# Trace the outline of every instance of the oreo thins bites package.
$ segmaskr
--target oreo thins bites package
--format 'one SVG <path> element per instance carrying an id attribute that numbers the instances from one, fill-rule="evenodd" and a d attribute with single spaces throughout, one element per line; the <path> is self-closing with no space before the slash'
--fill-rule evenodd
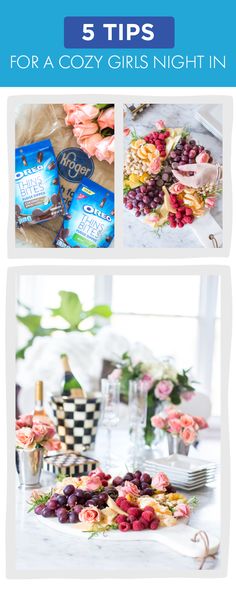
<path id="1" fill-rule="evenodd" d="M 56 157 L 50 140 L 44 140 L 39 142 L 20 147 L 16 149 L 15 175 L 15 205 L 16 225 L 19 227 L 26 223 L 34 224 L 49 220 L 59 215 L 65 215 L 65 206 L 61 194 Z"/>
<path id="2" fill-rule="evenodd" d="M 104 248 L 109 247 L 114 236 L 114 194 L 98 184 L 85 177 L 83 177 L 81 182 L 77 188 L 72 199 L 68 212 L 64 219 L 62 226 L 56 238 L 55 243 L 56 247 L 67 248 L 79 247 L 80 248 Z"/>

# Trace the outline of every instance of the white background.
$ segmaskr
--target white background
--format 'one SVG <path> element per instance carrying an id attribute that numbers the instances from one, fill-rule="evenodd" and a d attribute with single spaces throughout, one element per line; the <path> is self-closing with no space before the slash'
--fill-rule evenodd
<path id="1" fill-rule="evenodd" d="M 33 95 L 56 94 L 75 94 L 75 88 L 59 89 L 42 89 L 32 88 L 24 89 L 1 89 L 0 130 L 0 148 L 1 238 L 0 256 L 1 278 L 0 308 L 1 318 L 1 372 L 2 377 L 1 448 L 1 482 L 0 487 L 1 497 L 1 544 L 3 553 L 5 540 L 4 517 L 7 490 L 5 481 L 7 472 L 5 444 L 6 438 L 6 426 L 5 363 L 5 320 L 7 330 L 7 317 L 5 317 L 5 304 L 7 268 L 24 265 L 29 266 L 34 265 L 33 261 L 27 260 L 9 260 L 7 256 L 7 226 L 9 195 L 8 172 L 7 125 L 7 98 L 12 95 L 29 94 Z M 235 490 L 236 486 L 235 465 L 235 454 L 236 450 L 235 435 L 236 394 L 235 377 L 235 360 L 236 354 L 235 331 L 235 325 L 232 344 L 232 353 L 231 374 L 229 396 L 229 422 L 231 442 L 232 474 L 231 536 L 228 576 L 224 579 L 187 579 L 181 578 L 177 579 L 133 580 L 111 580 L 107 579 L 88 581 L 58 579 L 57 581 L 36 579 L 28 580 L 5 580 L 5 559 L 3 554 L 1 576 L 6 587 L 32 587 L 41 588 L 42 583 L 51 587 L 53 583 L 60 587 L 77 586 L 82 583 L 87 588 L 106 588 L 111 587 L 115 589 L 122 586 L 131 588 L 156 587 L 164 583 L 166 587 L 189 587 L 190 582 L 193 588 L 201 582 L 201 588 L 210 587 L 231 587 L 235 574 L 235 527 L 236 521 Z M 104 93 L 142 95 L 175 96 L 183 96 L 226 95 L 234 97 L 234 110 L 236 106 L 236 90 L 229 88 L 223 89 L 219 88 L 201 89 L 172 88 L 132 89 L 92 88 L 93 93 L 104 95 Z M 231 270 L 233 297 L 236 289 L 236 266 L 235 261 L 236 247 L 236 227 L 234 221 L 230 256 L 221 260 L 215 260 L 211 257 L 199 260 L 202 266 L 212 264 L 230 265 Z M 233 200 L 236 191 L 235 174 L 236 151 L 235 144 L 236 129 L 234 120 L 232 154 Z M 175 260 L 175 266 L 187 266 L 192 267 L 199 264 L 198 258 L 188 260 Z M 155 261 L 150 259 L 145 262 L 146 266 L 167 266 L 168 260 L 161 260 Z M 119 265 L 128 266 L 130 260 L 112 260 L 113 267 Z M 44 266 L 50 265 L 52 262 L 49 257 L 45 260 L 37 259 L 36 264 Z M 131 261 L 132 267 L 138 267 L 142 263 L 139 259 Z M 80 267 L 90 265 L 89 260 L 80 261 Z M 58 266 L 59 274 L 60 260 L 53 259 L 53 266 Z M 76 265 L 73 260 L 67 260 L 67 267 Z M 111 263 L 108 261 L 103 261 L 102 269 Z M 90 262 L 99 266 L 99 260 Z M 224 390 L 222 394 L 226 397 L 228 391 Z M 84 93 L 88 93 L 88 89 L 84 89 Z M 144 295 L 145 297 L 145 285 L 143 285 Z M 225 194 L 224 199 L 230 196 Z M 170 264 L 174 262 L 170 260 Z"/>

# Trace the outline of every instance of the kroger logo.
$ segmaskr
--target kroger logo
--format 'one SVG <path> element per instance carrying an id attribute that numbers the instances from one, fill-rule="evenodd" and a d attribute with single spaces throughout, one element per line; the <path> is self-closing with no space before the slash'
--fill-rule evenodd
<path id="1" fill-rule="evenodd" d="M 66 181 L 77 183 L 81 180 L 83 176 L 90 178 L 94 171 L 94 164 L 92 159 L 82 150 L 78 148 L 67 148 L 58 153 L 57 160 L 59 173 Z"/>

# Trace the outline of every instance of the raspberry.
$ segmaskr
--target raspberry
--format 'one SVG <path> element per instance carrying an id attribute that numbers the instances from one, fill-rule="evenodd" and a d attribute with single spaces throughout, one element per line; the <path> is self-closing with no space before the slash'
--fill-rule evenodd
<path id="1" fill-rule="evenodd" d="M 149 526 L 149 522 L 148 524 L 147 520 L 142 517 L 141 517 L 139 521 L 143 524 L 143 525 L 146 530 Z"/>
<path id="2" fill-rule="evenodd" d="M 121 507 L 121 503 L 125 500 L 124 499 L 123 497 L 119 497 L 116 499 L 116 503 L 118 507 Z"/>
<path id="3" fill-rule="evenodd" d="M 108 486 L 108 481 L 104 479 L 101 480 L 101 485 L 104 487 Z"/>
<path id="4" fill-rule="evenodd" d="M 153 520 L 152 521 L 149 526 L 149 529 L 154 530 L 158 528 L 159 526 L 160 520 L 157 518 Z"/>
<path id="5" fill-rule="evenodd" d="M 151 506 L 146 506 L 145 508 L 144 506 L 143 512 L 150 511 L 154 516 L 155 512 L 155 511 L 153 507 Z"/>
<path id="6" fill-rule="evenodd" d="M 119 524 L 127 521 L 127 517 L 124 515 L 119 514 L 115 519 L 116 523 L 118 523 Z"/>
<path id="7" fill-rule="evenodd" d="M 122 501 L 119 506 L 120 506 L 120 507 L 123 511 L 128 512 L 128 510 L 131 506 L 132 508 L 132 504 L 126 500 L 127 499 L 122 498 Z"/>
<path id="8" fill-rule="evenodd" d="M 135 520 L 132 525 L 132 529 L 135 531 L 141 531 L 145 529 L 145 526 L 141 520 Z"/>
<path id="9" fill-rule="evenodd" d="M 129 523 L 133 523 L 136 519 L 136 516 L 129 515 L 127 518 L 127 520 Z"/>
<path id="10" fill-rule="evenodd" d="M 128 510 L 128 515 L 132 516 L 136 516 L 136 520 L 137 519 L 142 516 L 142 510 L 138 508 L 134 507 L 130 507 Z"/>
<path id="11" fill-rule="evenodd" d="M 190 207 L 186 207 L 185 210 L 185 215 L 190 216 L 192 216 L 192 209 Z"/>
<path id="12" fill-rule="evenodd" d="M 130 523 L 126 522 L 121 522 L 119 525 L 119 530 L 122 532 L 126 532 L 130 530 L 131 530 L 131 526 Z"/>
<path id="13" fill-rule="evenodd" d="M 142 519 L 143 519 L 149 524 L 155 517 L 155 515 L 150 511 L 144 511 L 142 514 Z"/>

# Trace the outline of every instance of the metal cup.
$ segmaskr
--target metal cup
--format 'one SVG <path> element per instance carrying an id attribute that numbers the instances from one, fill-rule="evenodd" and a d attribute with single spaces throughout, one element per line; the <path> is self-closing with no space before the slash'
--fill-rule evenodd
<path id="1" fill-rule="evenodd" d="M 184 443 L 178 436 L 173 435 L 169 433 L 167 433 L 168 443 L 168 447 L 169 455 L 175 454 L 179 454 L 187 456 L 188 455 L 190 446 L 185 444 Z"/>
<path id="2" fill-rule="evenodd" d="M 20 487 L 29 488 L 36 488 L 40 487 L 40 478 L 43 462 L 43 448 L 36 448 L 32 450 L 16 449 L 16 469 L 18 473 L 19 477 Z"/>

